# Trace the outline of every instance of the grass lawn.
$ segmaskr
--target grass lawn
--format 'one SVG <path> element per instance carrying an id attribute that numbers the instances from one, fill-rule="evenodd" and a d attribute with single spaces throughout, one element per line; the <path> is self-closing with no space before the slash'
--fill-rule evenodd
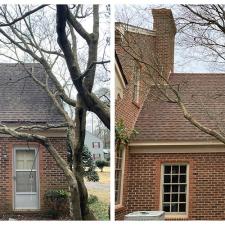
<path id="1" fill-rule="evenodd" d="M 109 204 L 110 200 L 110 195 L 109 191 L 104 190 L 99 188 L 92 188 L 88 190 L 89 195 L 94 195 L 98 197 L 98 199 L 104 203 Z M 96 169 L 97 173 L 98 171 L 99 179 L 99 183 L 102 184 L 110 184 L 110 167 L 104 167 L 103 173 L 102 171 L 101 173 L 99 169 Z"/>
<path id="2" fill-rule="evenodd" d="M 96 201 L 96 202 L 89 204 L 90 208 L 93 212 L 95 216 L 97 219 L 98 220 L 109 220 L 108 211 L 108 207 L 109 205 L 100 201 Z"/>
<path id="3" fill-rule="evenodd" d="M 89 195 L 94 195 L 98 197 L 99 201 L 100 201 L 106 204 L 109 204 L 110 196 L 109 192 L 103 191 L 99 189 L 89 189 L 88 192 Z"/>
<path id="4" fill-rule="evenodd" d="M 98 200 L 98 201 L 93 202 L 90 204 L 90 208 L 93 212 L 95 216 L 96 216 L 98 220 L 109 220 L 108 214 L 108 210 L 110 199 L 110 193 L 109 191 L 104 189 L 105 188 L 92 188 L 87 190 L 90 197 L 92 195 L 97 196 Z M 101 171 L 98 169 L 97 170 L 99 177 L 99 184 L 110 184 L 110 167 L 104 167 L 103 172 L 99 172 Z"/>
<path id="5" fill-rule="evenodd" d="M 110 167 L 104 167 L 103 172 L 102 172 L 98 169 L 95 170 L 99 173 L 98 174 L 100 179 L 99 180 L 100 183 L 104 183 L 105 184 L 110 183 Z"/>

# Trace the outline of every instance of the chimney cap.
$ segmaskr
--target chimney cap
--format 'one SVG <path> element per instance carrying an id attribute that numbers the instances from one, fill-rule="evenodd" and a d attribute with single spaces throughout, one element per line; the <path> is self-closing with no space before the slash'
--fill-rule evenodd
<path id="1" fill-rule="evenodd" d="M 171 16 L 173 19 L 173 15 L 171 9 L 164 8 L 160 8 L 158 9 L 152 9 L 152 13 L 153 15 L 160 14 L 160 15 L 163 14 L 169 16 Z"/>
<path id="2" fill-rule="evenodd" d="M 154 25 L 155 24 L 155 20 L 160 19 L 158 18 L 166 19 L 167 17 L 168 24 L 169 22 L 172 26 L 172 28 L 175 35 L 176 33 L 176 25 L 174 19 L 173 14 L 171 10 L 171 9 L 164 8 L 160 8 L 158 9 L 152 9 L 152 13 L 154 21 Z M 156 30 L 160 28 L 158 27 L 154 27 L 154 26 L 153 24 L 153 29 Z"/>

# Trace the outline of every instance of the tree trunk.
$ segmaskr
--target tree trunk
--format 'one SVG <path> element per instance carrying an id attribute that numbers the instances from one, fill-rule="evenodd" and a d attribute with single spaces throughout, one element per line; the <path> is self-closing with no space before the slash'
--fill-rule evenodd
<path id="1" fill-rule="evenodd" d="M 85 133 L 86 125 L 86 110 L 83 103 L 82 99 L 78 93 L 77 98 L 77 105 L 75 111 L 75 122 L 76 126 L 74 130 L 73 147 L 73 166 L 74 174 L 75 174 L 78 185 L 80 201 L 80 205 L 81 215 L 83 220 L 95 220 L 95 218 L 93 214 L 89 209 L 88 204 L 88 194 L 87 189 L 84 183 L 84 180 L 82 175 L 82 153 L 84 146 Z"/>
<path id="2" fill-rule="evenodd" d="M 83 220 L 96 220 L 95 216 L 94 215 L 90 210 L 88 206 L 88 194 L 86 186 L 85 186 L 83 177 L 79 175 L 77 175 L 77 180 L 80 196 L 80 205 L 82 217 Z"/>
<path id="3" fill-rule="evenodd" d="M 82 214 L 80 206 L 80 197 L 79 190 L 78 190 L 72 185 L 70 185 L 70 194 L 71 194 L 70 198 L 72 209 L 72 219 L 75 220 L 82 220 Z"/>

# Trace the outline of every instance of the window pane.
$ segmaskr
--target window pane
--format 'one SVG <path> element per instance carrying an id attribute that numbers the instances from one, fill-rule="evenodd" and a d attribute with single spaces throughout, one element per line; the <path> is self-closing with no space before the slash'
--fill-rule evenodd
<path id="1" fill-rule="evenodd" d="M 180 183 L 186 183 L 186 175 L 180 175 Z"/>
<path id="2" fill-rule="evenodd" d="M 186 194 L 180 194 L 180 200 L 178 201 L 182 202 L 186 202 Z"/>
<path id="3" fill-rule="evenodd" d="M 165 166 L 164 169 L 164 174 L 170 174 L 171 172 L 171 166 Z"/>
<path id="4" fill-rule="evenodd" d="M 36 192 L 36 172 L 32 172 L 28 171 L 24 172 L 18 171 L 16 173 L 16 192 Z"/>
<path id="5" fill-rule="evenodd" d="M 181 203 L 183 204 L 179 204 L 179 211 L 182 212 L 186 212 L 186 204 Z"/>
<path id="6" fill-rule="evenodd" d="M 178 204 L 172 203 L 171 206 L 171 212 L 178 212 Z"/>
<path id="7" fill-rule="evenodd" d="M 172 166 L 172 173 L 174 174 L 178 174 L 179 172 L 179 166 Z"/>
<path id="8" fill-rule="evenodd" d="M 170 204 L 163 204 L 163 211 L 168 212 L 170 212 Z"/>
<path id="9" fill-rule="evenodd" d="M 24 169 L 29 170 L 34 169 L 36 168 L 35 157 L 35 151 L 33 150 L 16 150 L 16 169 Z"/>
<path id="10" fill-rule="evenodd" d="M 164 178 L 164 183 L 170 183 L 170 177 L 172 176 L 168 175 L 165 175 Z"/>
<path id="11" fill-rule="evenodd" d="M 178 185 L 172 185 L 172 192 L 178 192 Z"/>
<path id="12" fill-rule="evenodd" d="M 172 202 L 178 202 L 178 194 L 172 194 Z"/>
<path id="13" fill-rule="evenodd" d="M 182 165 L 181 167 L 180 165 L 180 173 L 186 173 L 186 165 Z"/>
<path id="14" fill-rule="evenodd" d="M 118 180 L 119 178 L 119 171 L 117 169 L 115 172 L 115 179 Z"/>
<path id="15" fill-rule="evenodd" d="M 178 175 L 172 175 L 172 183 L 178 183 Z"/>
<path id="16" fill-rule="evenodd" d="M 180 185 L 180 192 L 186 192 L 186 185 Z"/>
<path id="17" fill-rule="evenodd" d="M 115 188 L 117 191 L 119 183 L 118 180 L 115 180 Z"/>
<path id="18" fill-rule="evenodd" d="M 118 192 L 119 191 L 115 190 L 115 200 L 116 204 L 118 200 Z"/>
<path id="19" fill-rule="evenodd" d="M 164 194 L 164 202 L 170 202 L 170 194 Z"/>
<path id="20" fill-rule="evenodd" d="M 164 185 L 164 192 L 170 192 L 170 185 Z"/>

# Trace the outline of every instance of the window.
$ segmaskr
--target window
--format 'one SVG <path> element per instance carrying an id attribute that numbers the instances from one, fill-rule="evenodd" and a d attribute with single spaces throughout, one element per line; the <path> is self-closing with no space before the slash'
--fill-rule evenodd
<path id="1" fill-rule="evenodd" d="M 17 149 L 16 152 L 16 192 L 36 192 L 37 187 L 36 180 L 36 161 L 35 150 L 23 150 Z"/>
<path id="2" fill-rule="evenodd" d="M 116 149 L 115 160 L 115 193 L 115 201 L 116 205 L 121 204 L 122 186 L 123 175 L 124 165 L 124 156 L 125 150 L 123 145 L 121 145 L 117 151 Z"/>
<path id="3" fill-rule="evenodd" d="M 92 147 L 95 148 L 100 148 L 100 142 L 92 142 Z"/>
<path id="4" fill-rule="evenodd" d="M 140 75 L 141 69 L 140 65 L 136 62 L 134 62 L 133 77 L 134 86 L 133 87 L 133 102 L 138 103 L 139 101 L 139 97 L 140 81 Z"/>
<path id="5" fill-rule="evenodd" d="M 168 214 L 179 214 L 183 215 L 187 214 L 187 197 L 188 191 L 187 193 L 188 185 L 188 165 L 186 164 L 164 164 L 162 170 L 163 170 L 162 185 L 162 210 L 166 212 Z"/>

